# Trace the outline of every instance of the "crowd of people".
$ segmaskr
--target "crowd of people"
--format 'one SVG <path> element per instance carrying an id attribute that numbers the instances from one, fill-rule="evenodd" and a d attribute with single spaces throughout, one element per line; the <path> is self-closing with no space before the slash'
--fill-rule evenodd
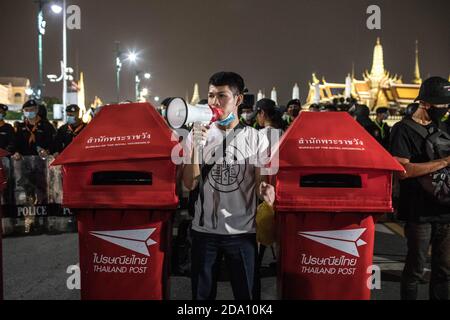
<path id="1" fill-rule="evenodd" d="M 248 160 L 262 149 L 269 150 L 274 143 L 273 136 L 279 138 L 303 111 L 300 99 L 293 99 L 281 108 L 272 99 L 263 99 L 255 102 L 254 96 L 247 94 L 243 78 L 234 72 L 219 72 L 210 77 L 208 98 L 204 103 L 224 111 L 220 120 L 207 126 L 193 127 L 186 143 L 188 149 L 184 156 L 181 178 L 185 188 L 191 191 L 192 219 L 192 264 L 191 277 L 193 298 L 197 300 L 214 299 L 217 291 L 218 263 L 223 258 L 227 261 L 234 295 L 239 300 L 257 299 L 259 294 L 257 273 L 263 247 L 258 247 L 256 240 L 255 217 L 258 203 L 265 203 L 271 207 L 275 200 L 275 189 L 269 177 L 262 173 L 264 165 L 258 157 L 254 162 Z M 432 247 L 431 264 L 430 299 L 449 299 L 450 259 L 450 155 L 450 119 L 445 120 L 450 105 L 450 84 L 445 78 L 433 77 L 423 82 L 416 102 L 408 106 L 403 119 L 391 128 L 386 122 L 390 114 L 388 107 L 377 107 L 374 121 L 370 117 L 370 110 L 367 106 L 358 104 L 355 99 L 336 99 L 326 105 L 312 104 L 307 112 L 347 112 L 402 164 L 405 170 L 398 178 L 400 188 L 398 218 L 404 221 L 408 250 L 401 283 L 401 294 L 403 299 L 416 299 L 418 284 L 422 281 L 429 247 Z M 30 100 L 23 105 L 24 120 L 13 127 L 4 121 L 8 109 L 7 105 L 0 105 L 0 148 L 7 150 L 16 161 L 30 155 L 44 157 L 61 153 L 86 126 L 80 118 L 78 105 L 67 106 L 67 123 L 57 129 L 47 120 L 45 113 L 36 101 Z M 233 149 L 231 154 L 240 153 L 244 162 L 237 162 L 236 177 L 230 177 L 230 163 L 224 160 L 228 149 Z M 217 150 L 223 150 L 224 159 L 215 158 Z M 431 193 L 423 186 L 427 183 L 432 189 Z M 212 162 L 205 159 L 205 155 L 213 157 Z M 424 182 L 422 177 L 428 177 L 431 182 Z M 168 99 L 161 104 L 168 104 Z M 164 107 L 159 110 L 164 114 Z"/>
<path id="2" fill-rule="evenodd" d="M 22 107 L 24 121 L 18 122 L 13 126 L 5 121 L 6 115 L 8 111 L 8 106 L 0 103 L 0 148 L 9 152 L 14 160 L 20 160 L 25 156 L 39 156 L 44 158 L 50 155 L 56 156 L 63 151 L 80 132 L 84 129 L 86 125 L 80 117 L 80 108 L 76 105 L 70 105 L 66 107 L 67 121 L 61 128 L 56 128 L 47 118 L 47 112 L 45 106 L 41 105 L 35 100 L 28 100 Z"/>
<path id="3" fill-rule="evenodd" d="M 233 192 L 221 192 L 220 186 L 208 174 L 212 168 L 199 164 L 199 145 L 195 141 L 201 140 L 207 145 L 217 146 L 218 137 L 222 139 L 228 130 L 245 132 L 244 137 L 253 135 L 255 131 L 279 130 L 280 136 L 302 111 L 300 100 L 292 100 L 287 103 L 284 113 L 271 99 L 262 99 L 253 106 L 250 98 L 245 99 L 245 86 L 242 78 L 234 73 L 217 73 L 210 78 L 208 104 L 213 107 L 221 108 L 225 113 L 221 121 L 201 129 L 193 129 L 191 140 L 192 145 L 183 172 L 183 183 L 190 190 L 201 188 L 203 196 L 194 201 L 195 205 L 193 224 L 192 287 L 193 299 L 215 299 L 218 267 L 218 260 L 224 255 L 230 269 L 232 287 L 236 299 L 258 299 L 258 250 L 254 235 L 255 207 L 247 204 L 263 201 L 272 207 L 274 200 L 274 189 L 261 174 L 261 167 L 255 165 L 248 170 L 247 184 L 238 185 Z M 417 299 L 418 286 L 423 279 L 429 248 L 431 248 L 431 275 L 429 295 L 431 299 L 449 300 L 450 288 L 450 173 L 448 169 L 450 162 L 450 136 L 448 132 L 448 120 L 443 121 L 448 113 L 450 98 L 450 83 L 445 79 L 433 76 L 422 84 L 416 103 L 409 105 L 402 120 L 390 128 L 386 122 L 390 115 L 388 107 L 377 107 L 375 119 L 371 121 L 369 108 L 352 100 L 336 100 L 330 105 L 310 105 L 309 112 L 347 112 L 402 164 L 405 170 L 398 178 L 400 188 L 398 218 L 404 222 L 408 250 L 401 282 L 401 299 Z M 428 183 L 431 193 L 420 184 Z M 421 183 L 422 177 L 432 181 Z M 215 166 L 228 165 L 216 162 Z M 239 252 L 245 251 L 245 258 Z"/>

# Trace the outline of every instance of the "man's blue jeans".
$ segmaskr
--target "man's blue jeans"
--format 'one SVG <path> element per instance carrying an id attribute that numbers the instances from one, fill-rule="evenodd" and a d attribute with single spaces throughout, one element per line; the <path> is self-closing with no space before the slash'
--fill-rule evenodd
<path id="1" fill-rule="evenodd" d="M 215 300 L 217 291 L 217 283 L 221 257 L 223 256 L 229 271 L 231 284 L 234 296 L 236 300 L 252 300 L 252 292 L 254 280 L 256 256 L 256 234 L 230 235 L 217 235 L 192 231 L 192 270 L 191 274 L 192 292 L 193 300 Z"/>
<path id="2" fill-rule="evenodd" d="M 407 222 L 405 226 L 405 235 L 407 239 L 408 251 L 404 269 L 402 274 L 401 287 L 401 298 L 404 300 L 413 300 L 417 299 L 418 284 L 422 279 L 424 268 L 426 263 L 428 251 L 430 244 L 432 248 L 431 269 L 431 277 L 429 291 L 429 299 L 449 300 L 450 284 L 450 224 L 440 223 L 417 223 Z"/>

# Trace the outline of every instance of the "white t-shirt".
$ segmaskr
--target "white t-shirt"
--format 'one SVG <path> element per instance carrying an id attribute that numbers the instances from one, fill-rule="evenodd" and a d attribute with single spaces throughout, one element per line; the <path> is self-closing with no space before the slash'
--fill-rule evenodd
<path id="1" fill-rule="evenodd" d="M 264 175 L 275 175 L 278 173 L 279 165 L 279 159 L 274 157 L 278 157 L 280 155 L 275 153 L 279 145 L 279 143 L 283 134 L 283 129 L 278 129 L 271 127 L 266 127 L 260 130 L 259 129 L 259 134 L 264 136 L 267 138 L 268 146 L 269 153 L 264 153 L 265 158 L 264 159 L 264 163 L 268 163 L 270 160 L 270 165 L 265 165 L 261 172 Z"/>
<path id="2" fill-rule="evenodd" d="M 265 135 L 261 135 L 256 129 L 247 126 L 237 131 L 230 130 L 226 132 L 220 129 L 213 123 L 208 133 L 206 145 L 203 149 L 203 160 L 212 164 L 212 153 L 216 153 L 216 160 L 203 184 L 204 196 L 204 225 L 200 226 L 201 204 L 200 194 L 195 204 L 195 215 L 192 225 L 194 231 L 225 235 L 255 233 L 255 217 L 257 205 L 257 199 L 255 187 L 255 170 L 265 165 L 267 151 L 269 144 Z M 191 163 L 192 131 L 186 140 L 184 163 Z M 229 144 L 223 158 L 223 139 L 227 134 L 236 135 Z"/>

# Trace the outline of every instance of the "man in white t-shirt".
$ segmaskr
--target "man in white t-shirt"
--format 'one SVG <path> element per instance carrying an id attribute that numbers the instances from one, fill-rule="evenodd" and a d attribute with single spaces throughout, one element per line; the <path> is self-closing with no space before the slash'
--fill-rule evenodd
<path id="1" fill-rule="evenodd" d="M 251 300 L 254 278 L 256 255 L 256 241 L 255 218 L 258 197 L 273 206 L 275 195 L 274 187 L 267 183 L 267 177 L 261 175 L 261 169 L 267 162 L 266 154 L 268 146 L 267 138 L 251 127 L 240 125 L 237 114 L 238 106 L 242 103 L 245 86 L 242 77 L 232 72 L 221 72 L 212 76 L 209 82 L 208 104 L 212 107 L 222 109 L 223 113 L 221 120 L 206 127 L 196 126 L 186 140 L 183 174 L 183 183 L 187 189 L 194 190 L 199 186 L 199 195 L 195 205 L 195 214 L 192 226 L 192 267 L 191 276 L 193 300 L 215 300 L 219 265 L 219 257 L 224 256 L 229 270 L 235 300 Z"/>

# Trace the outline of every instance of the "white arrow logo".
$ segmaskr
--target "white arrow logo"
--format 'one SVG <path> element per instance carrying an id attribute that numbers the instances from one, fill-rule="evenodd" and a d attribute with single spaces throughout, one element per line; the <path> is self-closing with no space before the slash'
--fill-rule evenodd
<path id="1" fill-rule="evenodd" d="M 150 256 L 148 246 L 156 244 L 156 242 L 149 237 L 157 228 L 149 228 L 151 229 L 130 230 L 108 231 L 93 231 L 89 233 L 96 237 L 119 246 L 141 254 L 146 256 Z"/>
<path id="2" fill-rule="evenodd" d="M 354 256 L 359 257 L 359 253 L 357 247 L 368 244 L 360 238 L 362 234 L 366 231 L 366 228 L 358 228 L 360 229 L 342 230 L 321 231 L 309 232 L 298 232 L 299 235 L 327 246 L 341 251 L 350 254 Z"/>

